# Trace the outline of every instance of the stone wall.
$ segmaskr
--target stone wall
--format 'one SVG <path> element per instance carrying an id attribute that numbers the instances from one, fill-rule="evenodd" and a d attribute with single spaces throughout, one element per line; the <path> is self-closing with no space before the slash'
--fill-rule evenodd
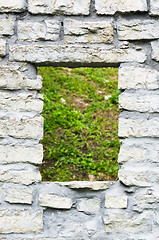
<path id="1" fill-rule="evenodd" d="M 159 0 L 42 0 L 0 0 L 0 58 L 0 149 L 0 240 L 137 240 L 159 240 L 159 116 L 159 62 L 159 20 Z M 43 153 L 42 145 L 38 143 L 43 138 L 43 119 L 41 115 L 43 104 L 43 97 L 39 93 L 42 83 L 41 77 L 37 76 L 36 65 L 78 67 L 82 66 L 103 67 L 111 66 L 119 67 L 119 89 L 121 89 L 120 101 L 119 136 L 121 140 L 121 147 L 118 160 L 120 166 L 118 182 L 84 182 L 50 183 L 41 182 L 41 177 L 37 166 L 42 163 Z"/>

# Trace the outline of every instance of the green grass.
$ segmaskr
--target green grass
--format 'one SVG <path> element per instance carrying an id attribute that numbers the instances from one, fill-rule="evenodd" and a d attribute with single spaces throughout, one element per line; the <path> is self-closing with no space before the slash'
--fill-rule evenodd
<path id="1" fill-rule="evenodd" d="M 118 129 L 118 117 L 119 113 L 118 106 L 118 98 L 119 92 L 117 89 L 117 80 L 118 70 L 113 68 L 78 68 L 74 69 L 64 68 L 42 67 L 37 70 L 43 78 L 43 87 L 42 91 L 44 98 L 44 108 L 43 112 L 44 120 L 44 137 L 42 142 L 44 146 L 44 158 L 43 163 L 40 168 L 41 173 L 44 181 L 57 181 L 86 180 L 116 180 L 118 168 L 117 159 L 120 143 L 117 135 Z M 112 96 L 107 100 L 104 97 L 110 95 Z"/>

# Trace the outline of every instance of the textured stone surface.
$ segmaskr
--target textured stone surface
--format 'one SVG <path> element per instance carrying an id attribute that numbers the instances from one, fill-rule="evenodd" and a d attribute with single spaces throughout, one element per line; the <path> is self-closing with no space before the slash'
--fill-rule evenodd
<path id="1" fill-rule="evenodd" d="M 14 33 L 14 21 L 9 19 L 0 19 L 0 34 L 5 35 L 13 35 Z"/>
<path id="2" fill-rule="evenodd" d="M 1 88 L 14 90 L 21 89 L 41 89 L 42 85 L 42 78 L 39 76 L 38 75 L 36 79 L 29 79 L 20 71 L 20 67 L 14 66 L 8 66 L 4 65 L 6 66 L 0 66 L 0 86 Z"/>
<path id="3" fill-rule="evenodd" d="M 77 210 L 81 212 L 90 213 L 95 213 L 99 211 L 100 207 L 100 199 L 98 198 L 86 199 L 88 198 L 82 198 L 84 199 L 79 199 L 77 205 Z"/>
<path id="4" fill-rule="evenodd" d="M 120 181 L 124 184 L 128 186 L 136 186 L 145 187 L 150 185 L 148 181 L 148 179 L 146 175 L 142 172 L 133 171 L 129 170 L 120 169 L 118 172 L 119 181 Z"/>
<path id="5" fill-rule="evenodd" d="M 40 206 L 51 207 L 49 208 L 64 209 L 70 209 L 72 207 L 72 203 L 73 204 L 71 199 L 66 197 L 59 196 L 50 194 L 40 194 L 39 197 L 39 202 Z"/>
<path id="6" fill-rule="evenodd" d="M 27 163 L 40 164 L 42 163 L 43 155 L 43 147 L 40 143 L 39 145 L 31 147 L 19 146 L 18 146 L 0 145 L 0 149 L 1 155 L 0 160 L 0 164 L 19 163 Z"/>
<path id="7" fill-rule="evenodd" d="M 118 157 L 118 163 L 123 163 L 128 162 L 130 163 L 144 161 L 146 157 L 147 152 L 148 151 L 144 148 L 133 146 L 129 146 L 121 145 L 120 150 Z"/>
<path id="8" fill-rule="evenodd" d="M 127 196 L 107 196 L 106 194 L 105 199 L 105 207 L 108 208 L 121 209 L 119 208 L 123 209 L 127 208 L 127 204 L 128 198 Z"/>
<path id="9" fill-rule="evenodd" d="M 133 40 L 152 39 L 159 38 L 159 32 L 155 30 L 159 28 L 159 23 L 154 20 L 138 20 L 134 19 L 132 20 L 122 20 L 117 23 L 117 27 L 119 40 Z"/>
<path id="10" fill-rule="evenodd" d="M 152 52 L 151 56 L 153 60 L 158 61 L 159 61 L 159 40 L 151 42 Z"/>
<path id="11" fill-rule="evenodd" d="M 49 14 L 56 14 L 73 15 L 88 15 L 89 13 L 90 4 L 90 0 L 51 0 L 39 0 L 33 1 L 35 0 L 30 0 L 28 1 L 29 11 L 34 14 L 38 14 L 42 13 Z"/>
<path id="12" fill-rule="evenodd" d="M 119 99 L 119 107 L 123 109 L 125 109 L 131 111 L 148 112 L 159 112 L 158 97 L 159 99 L 159 92 L 155 92 L 145 91 L 139 91 L 135 93 L 129 92 L 131 91 L 127 92 L 125 91 L 124 93 L 120 94 Z"/>
<path id="13" fill-rule="evenodd" d="M 0 110 L 15 111 L 35 111 L 41 113 L 43 108 L 43 96 L 40 94 L 38 94 L 30 92 L 12 92 L 0 91 Z"/>
<path id="14" fill-rule="evenodd" d="M 43 229 L 43 215 L 41 211 L 37 211 L 35 212 L 31 210 L 24 210 L 23 208 L 23 211 L 19 210 L 0 210 L 0 232 L 3 233 L 37 233 L 42 231 Z"/>
<path id="15" fill-rule="evenodd" d="M 159 1 L 157 0 L 150 0 L 150 15 L 159 15 Z"/>
<path id="16" fill-rule="evenodd" d="M 18 170 L 14 170 L 10 169 L 8 170 L 0 170 L 0 182 L 4 182 L 17 183 L 21 183 L 25 185 L 27 185 L 31 184 L 35 182 L 40 182 L 41 180 L 41 176 L 39 172 L 35 170 Z"/>
<path id="17" fill-rule="evenodd" d="M 0 12 L 20 12 L 25 10 L 26 6 L 26 0 L 10 0 L 4 1 L 6 0 L 0 0 Z"/>
<path id="18" fill-rule="evenodd" d="M 47 64 L 52 63 L 58 63 L 62 62 L 67 63 L 89 64 L 98 63 L 116 63 L 134 61 L 143 62 L 146 60 L 146 56 L 144 50 L 140 49 L 141 50 L 131 49 L 115 49 L 110 47 L 100 46 L 94 46 L 90 47 L 86 45 L 84 46 L 78 45 L 74 46 L 68 45 L 37 45 L 31 44 L 33 45 L 14 45 L 10 47 L 10 60 L 21 61 L 25 61 L 35 63 L 43 63 Z"/>
<path id="19" fill-rule="evenodd" d="M 95 0 L 95 7 L 97 11 L 98 14 L 102 14 L 111 15 L 115 14 L 117 12 L 131 12 L 142 11 L 146 11 L 147 9 L 147 4 L 146 0 L 127 0 L 123 1 L 119 0 Z"/>
<path id="20" fill-rule="evenodd" d="M 0 137 L 4 137 L 9 136 L 16 138 L 21 138 L 38 139 L 42 139 L 43 133 L 43 118 L 41 117 L 36 117 L 22 116 L 15 118 L 17 117 L 11 116 L 11 117 L 4 115 L 5 116 L 0 116 Z M 9 119 L 6 119 L 7 118 Z"/>
<path id="21" fill-rule="evenodd" d="M 107 189 L 108 188 L 112 186 L 113 184 L 113 182 L 99 181 L 92 182 L 86 181 L 74 181 L 70 182 L 55 182 L 59 185 L 64 186 L 68 186 L 69 188 L 76 189 L 88 189 L 96 191 L 101 190 Z"/>
<path id="22" fill-rule="evenodd" d="M 70 20 L 66 20 L 64 24 L 65 28 L 64 29 L 64 37 L 65 41 L 72 43 L 76 42 L 79 43 L 113 43 L 113 22 L 112 20 L 108 21 L 98 21 L 94 22 L 90 21 L 79 21 L 71 19 Z"/>
<path id="23" fill-rule="evenodd" d="M 106 232 L 117 232 L 117 233 L 121 232 L 134 233 L 143 232 L 147 232 L 151 231 L 151 223 L 150 225 L 151 220 L 149 215 L 148 214 L 144 214 L 136 216 L 132 216 L 126 213 L 108 213 L 106 217 L 104 217 L 104 223 L 106 228 Z"/>
<path id="24" fill-rule="evenodd" d="M 32 204 L 32 189 L 31 189 L 27 187 L 10 187 L 5 190 L 5 198 L 4 196 L 5 201 L 9 202 L 10 203 L 15 203 L 28 204 Z"/>
<path id="25" fill-rule="evenodd" d="M 2 57 L 6 55 L 6 41 L 4 40 L 0 40 L 0 56 Z"/>
<path id="26" fill-rule="evenodd" d="M 158 117 L 154 117 L 150 119 L 129 119 L 120 117 L 119 120 L 119 131 L 118 133 L 120 137 L 159 137 L 159 124 Z"/>
<path id="27" fill-rule="evenodd" d="M 142 67 L 135 67 L 131 66 L 129 67 L 123 67 L 119 68 L 119 84 L 118 82 L 119 89 L 158 89 L 159 87 L 158 81 L 159 75 L 158 71 L 153 69 L 150 69 Z"/>
<path id="28" fill-rule="evenodd" d="M 47 20 L 43 22 L 45 23 L 33 22 L 27 22 L 19 21 L 18 24 L 18 39 L 22 41 L 25 40 L 33 41 L 44 40 L 48 40 L 55 41 L 59 39 L 60 29 L 60 23 L 59 21 L 55 21 Z"/>

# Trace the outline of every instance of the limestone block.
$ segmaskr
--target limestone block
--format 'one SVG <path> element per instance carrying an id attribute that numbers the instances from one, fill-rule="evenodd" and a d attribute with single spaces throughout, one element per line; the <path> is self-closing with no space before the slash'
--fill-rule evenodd
<path id="1" fill-rule="evenodd" d="M 124 185 L 129 186 L 134 186 L 145 187 L 150 185 L 148 181 L 148 179 L 146 175 L 142 172 L 126 170 L 122 169 L 121 168 L 118 172 L 119 181 L 121 181 Z"/>
<path id="2" fill-rule="evenodd" d="M 153 60 L 158 61 L 159 61 L 159 54 L 158 56 L 159 52 L 159 40 L 151 42 L 152 52 L 151 56 Z"/>
<path id="3" fill-rule="evenodd" d="M 148 112 L 159 112 L 159 108 L 158 99 L 159 94 L 158 92 L 142 91 L 138 91 L 137 93 L 127 92 L 125 91 L 124 93 L 120 94 L 119 99 L 119 108 L 124 109 L 131 111 Z"/>
<path id="4" fill-rule="evenodd" d="M 71 199 L 66 197 L 63 197 L 51 194 L 40 194 L 39 197 L 39 202 L 40 206 L 51 207 L 49 208 L 64 209 L 71 209 L 72 205 L 73 204 Z"/>
<path id="5" fill-rule="evenodd" d="M 122 67 L 120 68 L 119 69 L 119 81 L 118 85 L 119 89 L 146 89 L 158 89 L 159 86 L 158 83 L 159 74 L 157 70 L 155 70 L 139 67 Z"/>
<path id="6" fill-rule="evenodd" d="M 0 56 L 2 57 L 6 55 L 6 41 L 4 40 L 0 40 Z"/>
<path id="7" fill-rule="evenodd" d="M 79 21 L 71 19 L 67 20 L 66 20 L 64 24 L 64 40 L 69 43 L 75 43 L 73 42 L 82 43 L 113 43 L 113 22 L 112 20 L 106 21 Z"/>
<path id="8" fill-rule="evenodd" d="M 6 202 L 13 203 L 30 204 L 32 204 L 32 189 L 31 189 L 28 187 L 11 187 L 6 189 L 5 188 L 5 193 L 4 198 Z"/>
<path id="9" fill-rule="evenodd" d="M 15 90 L 28 88 L 26 89 L 41 89 L 42 85 L 42 78 L 39 76 L 37 76 L 37 79 L 29 79 L 20 71 L 20 67 L 14 66 L 6 66 L 1 65 L 0 68 L 0 86 L 1 88 Z"/>
<path id="10" fill-rule="evenodd" d="M 31 210 L 27 210 L 23 209 L 24 210 L 0 210 L 0 232 L 3 233 L 38 233 L 42 231 L 43 229 L 43 214 L 41 211 L 37 211 L 37 212 Z"/>
<path id="11" fill-rule="evenodd" d="M 108 208 L 120 209 L 124 209 L 127 208 L 128 197 L 126 196 L 107 196 L 106 194 L 105 199 L 105 207 Z"/>
<path id="12" fill-rule="evenodd" d="M 0 12 L 21 12 L 25 10 L 26 8 L 26 0 L 13 0 L 15 1 L 11 0 L 0 0 Z"/>
<path id="13" fill-rule="evenodd" d="M 149 194 L 142 194 L 144 195 L 140 195 L 135 198 L 133 204 L 133 210 L 139 212 L 143 212 L 143 210 L 147 209 L 151 210 L 149 209 L 158 209 L 159 203 L 159 197 L 156 196 L 152 194 L 148 195 Z"/>
<path id="14" fill-rule="evenodd" d="M 73 182 L 69 181 L 71 182 L 54 182 L 57 184 L 62 186 L 66 186 L 72 189 L 88 189 L 96 191 L 101 190 L 107 189 L 113 185 L 113 183 L 108 181 L 97 181 L 93 182 L 87 181 L 71 181 Z"/>
<path id="15" fill-rule="evenodd" d="M 117 0 L 95 0 L 95 7 L 97 11 L 97 14 L 100 14 L 113 15 L 117 12 L 134 12 L 141 11 L 139 12 L 147 11 L 147 5 L 146 0 L 123 0 L 125 1 Z"/>
<path id="16" fill-rule="evenodd" d="M 100 209 L 100 202 L 101 202 L 99 198 L 94 198 L 90 199 L 84 198 L 82 198 L 78 200 L 77 209 L 78 211 L 88 213 L 95 213 L 99 211 Z"/>
<path id="17" fill-rule="evenodd" d="M 39 13 L 46 14 L 56 14 L 73 15 L 88 15 L 89 13 L 90 4 L 90 0 L 39 0 L 33 1 L 35 0 L 30 0 L 28 1 L 29 11 L 34 14 L 41 14 Z"/>
<path id="18" fill-rule="evenodd" d="M 17 183 L 21 183 L 25 185 L 29 185 L 35 182 L 40 182 L 41 180 L 41 176 L 39 171 L 33 170 L 14 170 L 8 169 L 10 170 L 2 170 L 4 169 L 0 170 L 0 182 L 4 182 Z"/>
<path id="19" fill-rule="evenodd" d="M 139 119 L 141 118 L 136 119 L 132 119 L 122 118 L 123 117 L 119 118 L 119 129 L 118 133 L 119 137 L 159 137 L 159 124 L 158 117 L 154 117 L 150 119 Z"/>
<path id="20" fill-rule="evenodd" d="M 34 22 L 18 21 L 18 39 L 21 41 L 26 40 L 30 41 L 47 40 L 55 41 L 59 39 L 60 29 L 60 22 L 55 20 L 45 20 L 44 23 Z"/>
<path id="21" fill-rule="evenodd" d="M 18 163 L 27 163 L 40 164 L 42 163 L 43 155 L 43 147 L 40 143 L 39 145 L 31 147 L 19 146 L 20 145 L 15 146 L 5 145 L 0 145 L 0 151 L 1 155 L 0 160 L 0 164 Z"/>
<path id="22" fill-rule="evenodd" d="M 20 119 L 16 119 L 16 117 L 12 116 L 8 116 L 8 119 L 5 119 L 5 116 L 1 116 L 3 117 L 0 117 L 0 137 L 4 137 L 9 136 L 16 138 L 20 138 L 37 139 L 39 140 L 42 139 L 43 135 L 43 118 L 41 117 L 36 117 L 22 116 L 18 118 Z"/>
<path id="23" fill-rule="evenodd" d="M 37 45 L 33 44 L 29 45 L 22 45 L 18 44 L 10 47 L 10 57 L 9 57 L 11 61 L 25 61 L 35 63 L 41 63 L 39 64 L 45 63 L 49 64 L 54 63 L 54 64 L 58 63 L 58 64 L 63 62 L 66 63 L 72 63 L 75 67 L 75 63 L 85 65 L 96 63 L 104 63 L 102 64 L 111 63 L 116 63 L 134 61 L 143 62 L 146 60 L 146 56 L 144 50 L 140 49 L 139 50 L 133 49 L 117 49 L 110 47 L 102 45 L 103 46 L 93 46 L 89 47 L 88 45 L 75 45 L 77 46 L 71 45 Z"/>
<path id="24" fill-rule="evenodd" d="M 159 0 L 150 0 L 150 13 L 148 14 L 153 15 L 159 15 Z"/>
<path id="25" fill-rule="evenodd" d="M 148 213 L 144 213 L 140 215 L 136 215 L 132 216 L 127 213 L 106 213 L 108 214 L 104 217 L 104 221 L 106 232 L 127 233 L 140 233 L 138 232 L 145 233 L 151 231 L 152 226 L 151 223 L 151 217 Z"/>
<path id="26" fill-rule="evenodd" d="M 14 33 L 14 21 L 9 19 L 0 19 L 0 34 L 5 35 L 13 35 Z"/>
<path id="27" fill-rule="evenodd" d="M 118 21 L 117 25 L 117 29 L 118 35 L 119 40 L 135 40 L 150 39 L 154 39 L 159 38 L 159 32 L 156 30 L 159 28 L 159 24 L 158 21 L 154 20 L 138 20 L 135 19 L 131 20 L 122 20 Z"/>
<path id="28" fill-rule="evenodd" d="M 145 148 L 133 146 L 129 146 L 121 145 L 119 154 L 118 155 L 118 163 L 126 163 L 126 162 L 130 163 L 137 162 L 141 162 L 145 160 L 147 154 L 147 150 Z"/>
<path id="29" fill-rule="evenodd" d="M 12 92 L 0 91 L 0 110 L 15 111 L 35 111 L 41 113 L 43 108 L 43 96 L 40 94 L 25 92 Z"/>

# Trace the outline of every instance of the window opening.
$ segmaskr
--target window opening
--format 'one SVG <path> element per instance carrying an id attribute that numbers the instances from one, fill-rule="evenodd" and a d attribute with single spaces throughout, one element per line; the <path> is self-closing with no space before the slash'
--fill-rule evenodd
<path id="1" fill-rule="evenodd" d="M 43 181 L 72 181 L 76 180 L 89 181 L 100 181 L 117 180 L 117 176 L 118 168 L 117 159 L 120 145 L 118 137 L 118 117 L 119 113 L 118 104 L 118 100 L 119 90 L 117 89 L 118 81 L 118 69 L 114 68 L 66 68 L 38 67 L 39 74 L 43 77 L 43 87 L 41 91 L 44 97 L 44 108 L 43 112 L 44 122 L 44 137 L 42 143 L 44 147 L 44 158 L 40 169 Z"/>

